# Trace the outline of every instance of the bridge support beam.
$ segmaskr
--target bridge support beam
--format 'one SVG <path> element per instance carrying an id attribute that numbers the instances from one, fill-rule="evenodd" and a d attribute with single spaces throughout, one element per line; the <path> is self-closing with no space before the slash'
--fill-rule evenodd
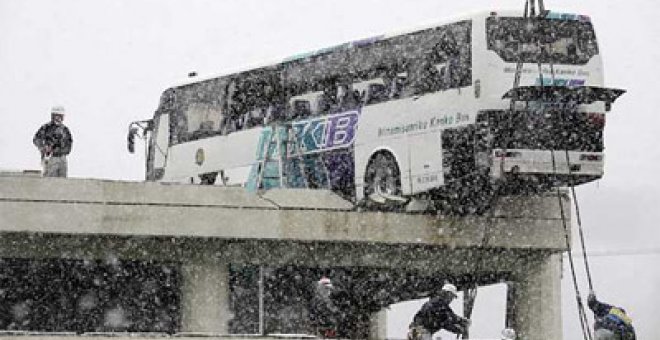
<path id="1" fill-rule="evenodd" d="M 181 296 L 181 332 L 198 332 L 228 334 L 228 322 L 231 318 L 229 304 L 229 295 L 228 268 L 227 264 L 220 261 L 200 261 L 191 263 L 186 263 L 181 266 L 182 281 Z"/>
<path id="2" fill-rule="evenodd" d="M 522 271 L 518 273 L 516 281 L 509 283 L 509 294 L 507 294 L 507 326 L 516 330 L 519 339 L 530 340 L 562 340 L 561 303 L 561 254 L 553 254 L 543 258 L 538 262 L 529 265 Z"/>

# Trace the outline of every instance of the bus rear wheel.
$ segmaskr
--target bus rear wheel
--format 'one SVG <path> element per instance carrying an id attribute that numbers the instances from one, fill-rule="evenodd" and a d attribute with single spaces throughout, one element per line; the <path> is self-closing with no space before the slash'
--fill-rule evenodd
<path id="1" fill-rule="evenodd" d="M 379 152 L 373 156 L 368 165 L 365 175 L 365 195 L 366 201 L 368 206 L 389 207 L 399 206 L 407 201 L 401 197 L 401 178 L 399 168 L 395 159 L 390 153 L 384 152 Z"/>

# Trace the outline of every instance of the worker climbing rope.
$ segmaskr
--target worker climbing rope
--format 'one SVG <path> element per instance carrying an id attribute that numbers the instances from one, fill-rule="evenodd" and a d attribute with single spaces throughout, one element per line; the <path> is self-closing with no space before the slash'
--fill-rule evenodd
<path id="1" fill-rule="evenodd" d="M 594 332 L 595 340 L 636 340 L 635 330 L 632 324 L 632 319 L 628 316 L 623 308 L 604 303 L 597 300 L 595 293 L 591 292 L 588 297 L 588 306 L 593 312 L 595 317 L 594 328 Z"/>

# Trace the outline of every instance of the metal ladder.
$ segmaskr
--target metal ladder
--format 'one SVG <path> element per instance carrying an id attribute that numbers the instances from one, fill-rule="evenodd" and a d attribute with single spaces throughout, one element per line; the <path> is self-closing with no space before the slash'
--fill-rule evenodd
<path id="1" fill-rule="evenodd" d="M 266 136 L 261 135 L 264 140 L 260 141 L 259 150 L 257 158 L 257 174 L 255 188 L 257 190 L 261 189 L 297 187 L 310 188 L 310 179 L 313 177 L 318 179 L 317 172 L 320 170 L 327 187 L 330 188 L 330 179 L 329 172 L 321 156 L 318 156 L 322 159 L 312 159 L 312 172 L 307 171 L 309 165 L 301 146 L 296 137 L 293 128 L 290 124 L 276 124 L 271 126 L 269 132 L 265 131 Z M 296 172 L 300 176 L 293 176 Z"/>
<path id="2" fill-rule="evenodd" d="M 284 162 L 287 151 L 285 145 L 283 145 L 279 127 L 276 125 L 270 126 L 270 132 L 263 131 L 268 134 L 263 141 L 264 135 L 262 135 L 262 139 L 259 144 L 259 150 L 257 158 L 257 170 L 256 189 L 267 189 L 271 187 L 285 187 L 286 179 L 284 172 Z M 275 174 L 270 173 L 273 163 L 277 170 Z M 277 186 L 270 184 L 273 181 L 277 181 Z"/>

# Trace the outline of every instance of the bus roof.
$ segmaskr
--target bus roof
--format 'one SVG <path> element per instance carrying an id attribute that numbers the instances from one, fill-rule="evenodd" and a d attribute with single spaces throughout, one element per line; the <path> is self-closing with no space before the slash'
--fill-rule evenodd
<path id="1" fill-rule="evenodd" d="M 332 46 L 295 54 L 266 63 L 255 64 L 251 67 L 244 66 L 223 72 L 201 77 L 190 78 L 182 80 L 170 88 L 181 87 L 206 81 L 239 74 L 260 69 L 267 69 L 321 55 L 350 48 L 369 45 L 378 41 L 387 40 L 395 37 L 409 34 L 444 25 L 463 20 L 485 18 L 491 16 L 519 17 L 524 13 L 520 10 L 502 10 L 492 11 L 482 10 L 448 18 L 441 21 L 420 25 L 405 29 L 388 33 L 350 41 Z M 550 19 L 590 21 L 588 16 L 550 11 L 545 17 Z"/>

